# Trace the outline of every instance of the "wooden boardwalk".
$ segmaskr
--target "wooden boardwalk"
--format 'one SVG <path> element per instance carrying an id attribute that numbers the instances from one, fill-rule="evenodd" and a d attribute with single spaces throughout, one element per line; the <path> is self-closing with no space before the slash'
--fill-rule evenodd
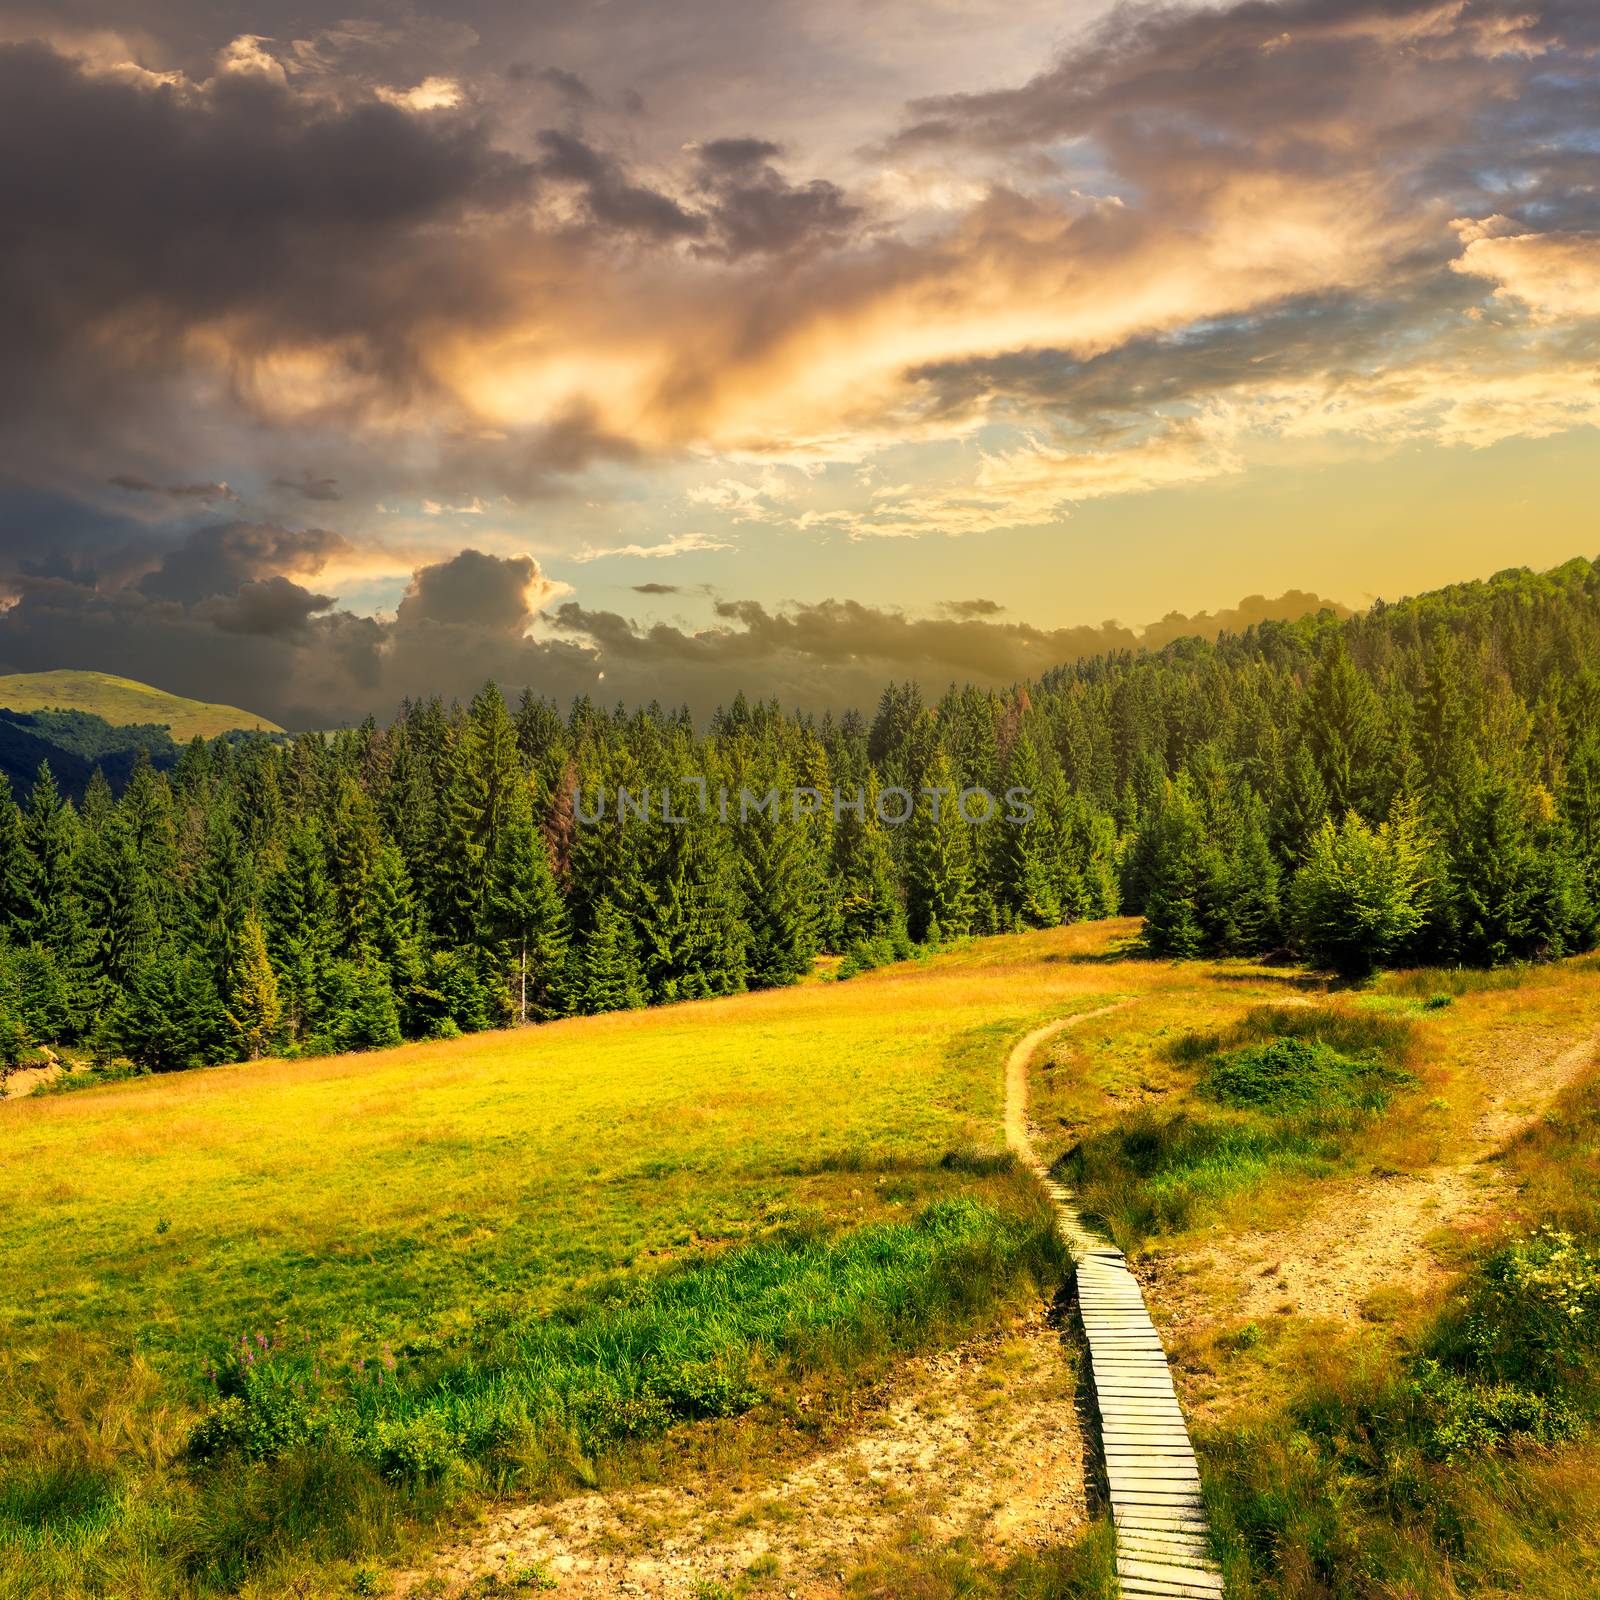
<path id="1" fill-rule="evenodd" d="M 1042 1044 L 1058 1032 L 1120 1008 L 1111 1006 L 1042 1027 L 1022 1039 L 1008 1058 L 1005 1119 L 1008 1143 L 1044 1186 L 1055 1206 L 1059 1226 L 1074 1255 L 1079 1304 L 1088 1347 L 1117 1544 L 1117 1570 L 1123 1595 L 1142 1600 L 1221 1600 L 1224 1579 L 1210 1555 L 1197 1464 L 1163 1349 L 1138 1285 L 1121 1251 L 1085 1226 L 1067 1189 L 1053 1179 L 1033 1148 L 1026 1119 L 1029 1063 Z"/>

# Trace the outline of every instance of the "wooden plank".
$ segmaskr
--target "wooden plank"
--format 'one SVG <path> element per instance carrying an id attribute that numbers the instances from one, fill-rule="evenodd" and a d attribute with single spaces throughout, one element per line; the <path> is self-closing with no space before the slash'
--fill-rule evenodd
<path id="1" fill-rule="evenodd" d="M 1186 1545 L 1151 1539 L 1142 1539 L 1127 1535 L 1118 1535 L 1118 1551 L 1132 1560 L 1208 1572 L 1217 1570 L 1207 1554 L 1204 1542 L 1197 1539 Z"/>
<path id="2" fill-rule="evenodd" d="M 1171 1532 L 1164 1535 L 1134 1530 L 1119 1530 L 1117 1537 L 1118 1549 L 1131 1555 L 1141 1550 L 1164 1552 L 1179 1565 L 1199 1565 L 1207 1570 L 1213 1570 L 1215 1566 L 1210 1557 L 1208 1543 L 1196 1534 Z"/>
<path id="3" fill-rule="evenodd" d="M 1178 1584 L 1154 1583 L 1139 1579 L 1124 1579 L 1119 1584 L 1120 1592 L 1129 1600 L 1214 1600 L 1219 1591 L 1209 1589 L 1197 1591 L 1190 1587 Z"/>
<path id="4" fill-rule="evenodd" d="M 1117 1565 L 1126 1593 L 1128 1580 L 1137 1580 L 1152 1585 L 1165 1585 L 1168 1592 L 1204 1600 L 1211 1596 L 1220 1596 L 1223 1591 L 1223 1580 L 1220 1573 L 1199 1572 L 1193 1569 L 1144 1562 L 1133 1559 L 1119 1559 Z"/>
<path id="5" fill-rule="evenodd" d="M 1204 1515 L 1203 1503 L 1197 1490 L 1190 1486 L 1161 1487 L 1154 1485 L 1145 1485 L 1137 1487 L 1115 1487 L 1110 1494 L 1113 1506 L 1140 1507 L 1160 1507 L 1182 1512 L 1198 1518 Z"/>
<path id="6" fill-rule="evenodd" d="M 1038 1156 L 1026 1134 L 1027 1053 L 1052 1030 L 1038 1030 L 1015 1048 L 1006 1065 L 1008 1140 L 1054 1204 L 1057 1232 L 1067 1241 L 1074 1260 L 1078 1315 L 1086 1341 L 1100 1425 L 1100 1444 L 1119 1541 L 1117 1569 L 1127 1600 L 1220 1600 L 1223 1582 L 1209 1556 L 1199 1471 L 1160 1334 L 1151 1319 L 1141 1286 L 1121 1250 L 1086 1227 L 1071 1190 Z"/>
<path id="7" fill-rule="evenodd" d="M 1206 1525 L 1203 1520 L 1183 1513 L 1154 1507 L 1126 1506 L 1114 1509 L 1113 1518 L 1119 1533 L 1124 1530 L 1135 1532 L 1162 1530 L 1188 1533 L 1198 1537 L 1206 1537 Z"/>

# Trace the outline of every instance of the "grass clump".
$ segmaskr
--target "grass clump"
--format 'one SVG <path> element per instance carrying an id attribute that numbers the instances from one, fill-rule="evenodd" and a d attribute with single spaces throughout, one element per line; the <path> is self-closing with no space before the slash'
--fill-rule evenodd
<path id="1" fill-rule="evenodd" d="M 1254 1008 L 1229 1030 L 1187 1034 L 1166 1047 L 1168 1060 L 1203 1067 L 1191 1100 L 1180 1096 L 1174 1109 L 1141 1106 L 1079 1140 L 1064 1158 L 1064 1169 L 1086 1212 L 1106 1226 L 1123 1249 L 1192 1226 L 1204 1208 L 1279 1175 L 1318 1177 L 1337 1169 L 1363 1129 L 1399 1088 L 1413 1081 L 1406 1067 L 1418 1050 L 1414 1026 L 1403 1018 L 1326 1006 Z"/>
<path id="2" fill-rule="evenodd" d="M 1384 1061 L 1347 1057 L 1319 1038 L 1280 1038 L 1216 1055 L 1198 1087 L 1201 1095 L 1224 1106 L 1273 1110 L 1351 1104 L 1374 1110 L 1386 1103 L 1397 1075 Z"/>
<path id="3" fill-rule="evenodd" d="M 1351 1059 L 1384 1063 L 1400 1069 L 1414 1064 L 1420 1042 L 1415 1027 L 1402 1016 L 1325 1004 L 1321 1005 L 1254 1007 L 1227 1030 L 1190 1032 L 1173 1041 L 1166 1049 L 1167 1058 L 1179 1064 L 1202 1065 L 1224 1051 L 1239 1047 L 1290 1040 L 1320 1043 Z"/>
<path id="4" fill-rule="evenodd" d="M 556 1439 L 585 1457 L 621 1440 L 656 1437 L 678 1423 L 741 1415 L 771 1396 L 773 1385 L 794 1372 L 854 1366 L 879 1354 L 910 1348 L 966 1323 L 1023 1279 L 1056 1271 L 1048 1228 L 963 1198 L 932 1204 L 912 1222 L 875 1225 L 835 1238 L 806 1233 L 738 1248 L 693 1269 L 625 1280 L 550 1315 L 513 1320 L 466 1353 L 409 1376 L 395 1359 L 324 1376 L 315 1353 L 281 1349 L 263 1334 L 231 1346 L 214 1370 L 218 1399 L 195 1429 L 190 1451 L 204 1460 L 231 1453 L 262 1459 L 325 1443 L 373 1462 L 386 1478 L 425 1478 L 474 1463 L 504 1461 Z"/>
<path id="5" fill-rule="evenodd" d="M 1531 964 L 1524 962 L 1491 969 L 1463 967 L 1409 969 L 1385 975 L 1379 982 L 1382 992 L 1435 1004 L 1472 994 L 1516 989 L 1529 983 L 1537 971 Z"/>

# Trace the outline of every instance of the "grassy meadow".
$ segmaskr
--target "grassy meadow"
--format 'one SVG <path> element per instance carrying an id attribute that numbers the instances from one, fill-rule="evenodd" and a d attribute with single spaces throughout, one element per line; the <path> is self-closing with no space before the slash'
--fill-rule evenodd
<path id="1" fill-rule="evenodd" d="M 1435 1169 L 1478 1130 L 1506 1066 L 1580 1037 L 1600 1013 L 1600 962 L 1493 973 L 1401 973 L 1342 990 L 1287 967 L 1143 960 L 1128 921 L 985 940 L 838 982 L 825 973 L 795 988 L 352 1056 L 216 1068 L 6 1101 L 0 1116 L 0 1597 L 381 1594 L 384 1562 L 418 1554 L 487 1500 L 678 1477 L 759 1473 L 850 1428 L 866 1389 L 908 1352 L 946 1348 L 1058 1285 L 1065 1266 L 1038 1195 L 1001 1154 L 1002 1064 L 1012 1041 L 1040 1021 L 1128 1002 L 1057 1038 L 1034 1064 L 1031 1108 L 1042 1150 L 1132 1254 L 1156 1262 L 1153 1310 L 1192 1252 L 1295 1221 L 1352 1185 Z M 1290 1315 L 1175 1334 L 1180 1386 L 1207 1401 L 1197 1445 L 1232 1592 L 1260 1597 L 1509 1594 L 1519 1562 L 1551 1596 L 1580 1596 L 1598 1565 L 1593 1259 L 1600 1228 L 1600 1077 L 1590 1070 L 1503 1153 L 1510 1185 L 1471 1234 L 1443 1246 L 1456 1273 L 1428 1296 L 1389 1296 L 1356 1326 L 1331 1326 Z M 916 1543 L 878 1553 L 852 1582 L 852 1595 L 1099 1597 L 1110 1569 L 1103 1525 L 1080 1543 L 995 1573 L 973 1551 Z M 1554 1282 L 1581 1314 L 1557 1364 L 1541 1286 Z"/>
<path id="2" fill-rule="evenodd" d="M 17 711 L 72 710 L 99 716 L 113 727 L 148 724 L 166 725 L 175 742 L 183 743 L 197 736 L 208 739 L 234 730 L 283 731 L 278 725 L 252 712 L 224 704 L 203 702 L 172 694 L 133 680 L 95 672 L 63 670 L 0 676 L 0 705 Z"/>
<path id="3" fill-rule="evenodd" d="M 1101 962 L 1108 929 L 1089 927 L 990 941 L 850 980 L 339 1058 L 225 1067 L 15 1100 L 0 1107 L 0 1383 L 0 1594 L 270 1593 L 337 1560 L 400 1547 L 411 1530 L 472 1497 L 650 1473 L 663 1429 L 761 1411 L 781 1429 L 794 1384 L 844 1388 L 903 1349 L 956 1337 L 1060 1270 L 1040 1203 L 999 1158 L 1003 1053 L 1025 1027 L 1164 980 L 1167 969 Z"/>

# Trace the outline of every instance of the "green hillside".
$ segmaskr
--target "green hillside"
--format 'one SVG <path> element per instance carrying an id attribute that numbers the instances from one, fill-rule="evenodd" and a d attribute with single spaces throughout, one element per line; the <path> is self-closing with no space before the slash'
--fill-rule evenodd
<path id="1" fill-rule="evenodd" d="M 184 742 L 198 735 L 207 739 L 234 730 L 283 732 L 278 725 L 254 713 L 229 705 L 206 703 L 174 695 L 136 681 L 97 672 L 62 670 L 0 677 L 0 707 L 21 711 L 64 709 L 96 714 L 113 726 L 155 724 L 168 726 L 174 740 Z"/>

